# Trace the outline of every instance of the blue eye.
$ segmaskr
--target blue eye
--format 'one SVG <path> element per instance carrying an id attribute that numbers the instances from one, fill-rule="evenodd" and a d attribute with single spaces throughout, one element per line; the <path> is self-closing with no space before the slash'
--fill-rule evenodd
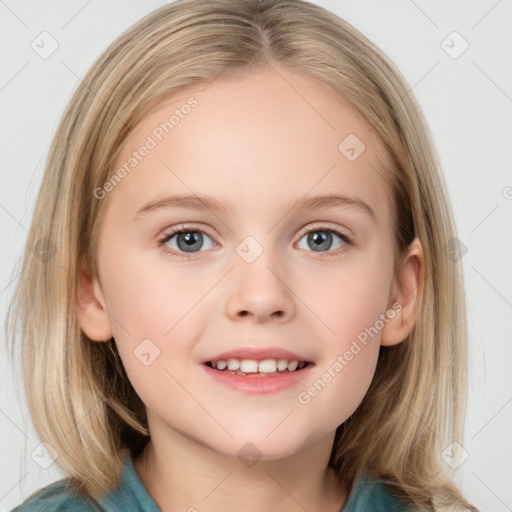
<path id="1" fill-rule="evenodd" d="M 175 252 L 182 253 L 191 253 L 200 252 L 201 248 L 206 249 L 212 248 L 215 244 L 207 234 L 203 230 L 196 228 L 191 228 L 189 229 L 182 229 L 174 231 L 172 233 L 165 235 L 163 239 L 158 241 L 159 246 L 166 245 Z M 205 248 L 204 245 L 206 238 L 210 241 L 209 245 Z M 172 242 L 169 245 L 168 242 Z"/>
<path id="2" fill-rule="evenodd" d="M 165 246 L 165 251 L 180 255 L 189 255 L 209 249 L 217 245 L 207 233 L 200 228 L 196 227 L 185 228 L 181 227 L 173 230 L 169 233 L 164 235 L 158 242 L 158 246 Z M 342 249 L 351 244 L 351 240 L 348 236 L 333 229 L 317 228 L 309 231 L 302 236 L 298 243 L 298 248 L 309 250 L 313 252 L 326 253 L 325 256 L 334 256 L 337 254 L 336 249 Z M 306 247 L 301 243 L 305 239 Z"/>
<path id="3" fill-rule="evenodd" d="M 304 249 L 309 249 L 306 247 L 300 246 L 301 241 L 305 239 L 310 248 L 315 252 L 326 252 L 341 248 L 351 243 L 350 239 L 345 235 L 334 230 L 330 229 L 314 229 L 305 234 L 299 241 L 299 248 Z M 336 238 L 342 242 L 336 241 Z"/>

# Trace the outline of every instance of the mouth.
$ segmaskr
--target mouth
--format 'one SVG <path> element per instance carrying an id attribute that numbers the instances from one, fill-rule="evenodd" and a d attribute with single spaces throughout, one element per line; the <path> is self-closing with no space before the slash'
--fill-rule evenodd
<path id="1" fill-rule="evenodd" d="M 229 359 L 221 359 L 214 361 L 207 361 L 204 363 L 207 367 L 220 373 L 250 377 L 259 377 L 263 378 L 283 375 L 301 372 L 306 368 L 314 364 L 314 362 L 280 358 L 276 359 L 270 358 L 258 360 L 254 359 L 250 359 L 228 358 Z"/>

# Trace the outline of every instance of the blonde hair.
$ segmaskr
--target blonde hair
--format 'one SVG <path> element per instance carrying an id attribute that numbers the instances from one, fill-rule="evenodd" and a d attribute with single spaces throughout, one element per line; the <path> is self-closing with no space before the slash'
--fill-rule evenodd
<path id="1" fill-rule="evenodd" d="M 21 321 L 23 375 L 30 413 L 40 438 L 50 444 L 59 454 L 57 461 L 80 493 L 98 497 L 118 484 L 126 451 L 139 454 L 149 436 L 144 406 L 128 380 L 113 342 L 93 344 L 81 331 L 75 312 L 78 270 L 84 266 L 96 274 L 96 241 L 105 201 L 95 198 L 94 191 L 108 180 L 121 147 L 138 123 L 162 100 L 190 86 L 214 80 L 220 74 L 233 78 L 254 68 L 278 64 L 303 73 L 332 88 L 355 107 L 378 134 L 386 150 L 386 168 L 393 197 L 396 265 L 415 236 L 423 246 L 425 266 L 423 292 L 416 324 L 407 339 L 396 346 L 382 347 L 372 385 L 354 414 L 337 429 L 330 462 L 351 485 L 364 471 L 388 483 L 403 500 L 427 511 L 460 504 L 476 511 L 461 495 L 444 468 L 439 455 L 451 441 L 462 443 L 466 398 L 466 333 L 465 300 L 460 262 L 447 251 L 456 238 L 450 206 L 428 128 L 404 78 L 385 55 L 351 25 L 321 7 L 298 0 L 182 0 L 155 10 L 115 40 L 88 72 L 69 103 L 52 142 L 22 262 L 24 270 L 8 313 L 14 341 L 15 322 Z"/>

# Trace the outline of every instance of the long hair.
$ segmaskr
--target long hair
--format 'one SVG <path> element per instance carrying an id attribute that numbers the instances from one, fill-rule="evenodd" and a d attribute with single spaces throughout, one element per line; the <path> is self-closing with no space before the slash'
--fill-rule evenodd
<path id="1" fill-rule="evenodd" d="M 254 68 L 278 64 L 300 72 L 330 87 L 357 109 L 381 139 L 388 157 L 385 172 L 389 178 L 394 204 L 394 252 L 396 265 L 415 236 L 423 247 L 425 265 L 423 291 L 416 323 L 406 340 L 392 347 L 381 347 L 374 380 L 355 413 L 337 429 L 330 464 L 350 483 L 365 471 L 386 482 L 406 501 L 428 511 L 459 503 L 475 511 L 460 494 L 440 456 L 451 442 L 462 443 L 466 398 L 467 342 L 464 289 L 460 262 L 451 249 L 457 240 L 449 199 L 427 125 L 406 81 L 387 56 L 351 25 L 321 7 L 299 0 L 180 0 L 153 11 L 116 39 L 96 61 L 70 100 L 52 142 L 23 257 L 23 271 L 8 313 L 13 347 L 15 324 L 20 323 L 23 376 L 30 413 L 38 435 L 59 453 L 57 462 L 80 492 L 98 497 L 118 484 L 125 453 L 139 454 L 149 435 L 144 406 L 130 384 L 113 343 L 93 343 L 81 332 L 75 309 L 78 271 L 85 264 L 96 275 L 97 234 L 105 204 L 93 192 L 112 177 L 115 161 L 125 141 L 141 120 L 164 99 L 193 85 L 210 82 L 221 74 L 234 78 Z"/>

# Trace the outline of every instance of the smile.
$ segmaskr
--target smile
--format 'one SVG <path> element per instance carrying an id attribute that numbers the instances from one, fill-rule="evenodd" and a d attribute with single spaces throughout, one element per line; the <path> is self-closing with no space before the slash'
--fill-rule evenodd
<path id="1" fill-rule="evenodd" d="M 302 361 L 282 359 L 272 359 L 270 358 L 261 360 L 230 358 L 226 360 L 210 361 L 204 363 L 209 367 L 218 371 L 237 375 L 264 376 L 272 376 L 279 375 L 284 372 L 294 372 L 303 368 L 309 363 Z"/>
<path id="2" fill-rule="evenodd" d="M 230 358 L 226 360 L 208 361 L 200 365 L 206 372 L 212 383 L 219 384 L 229 389 L 248 394 L 262 394 L 275 393 L 297 385 L 308 375 L 315 364 L 311 362 L 294 360 L 278 359 L 269 359 L 257 360 Z"/>

